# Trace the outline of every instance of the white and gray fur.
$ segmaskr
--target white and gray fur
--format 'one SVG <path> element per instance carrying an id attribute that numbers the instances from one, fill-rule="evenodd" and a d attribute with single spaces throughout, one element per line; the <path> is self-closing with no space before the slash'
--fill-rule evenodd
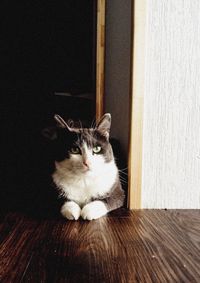
<path id="1" fill-rule="evenodd" d="M 72 127 L 58 115 L 54 116 L 59 125 L 57 133 L 57 144 L 60 152 L 55 161 L 55 169 L 52 175 L 53 180 L 60 194 L 64 199 L 64 203 L 61 208 L 61 214 L 66 218 L 70 220 L 76 220 L 80 217 L 89 220 L 96 219 L 108 213 L 108 212 L 123 206 L 125 195 L 120 183 L 118 169 L 115 162 L 111 145 L 109 141 L 109 134 L 111 123 L 111 114 L 105 114 L 95 128 L 78 128 Z M 99 153 L 94 153 L 93 149 L 97 146 L 101 149 Z M 74 153 L 72 150 L 73 146 L 79 149 L 78 153 Z"/>

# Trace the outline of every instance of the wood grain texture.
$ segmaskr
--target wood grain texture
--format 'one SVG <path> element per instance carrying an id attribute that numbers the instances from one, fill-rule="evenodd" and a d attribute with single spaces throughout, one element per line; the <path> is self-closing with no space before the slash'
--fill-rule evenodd
<path id="1" fill-rule="evenodd" d="M 130 138 L 129 161 L 129 190 L 128 197 L 129 201 L 128 206 L 131 209 L 141 208 L 141 201 L 142 165 L 142 142 L 143 120 L 143 109 L 144 87 L 144 78 L 145 68 L 144 64 L 145 44 L 145 16 L 146 0 L 135 0 L 133 8 L 133 43 L 132 70 L 132 81 L 131 108 Z"/>
<path id="2" fill-rule="evenodd" d="M 146 26 L 146 57 L 145 62 L 146 68 L 144 106 L 143 153 L 142 204 L 142 208 L 200 208 L 200 91 L 200 1 L 169 0 L 169 1 L 151 0 L 147 1 Z"/>
<path id="3" fill-rule="evenodd" d="M 96 59 L 96 119 L 98 120 L 102 117 L 104 110 L 104 71 L 105 51 L 105 0 L 97 0 L 97 41 L 96 54 L 97 52 Z"/>
<path id="4" fill-rule="evenodd" d="M 200 248 L 199 244 L 200 226 L 200 210 L 174 210 L 169 211 L 161 210 L 145 210 L 129 211 L 121 209 L 114 212 L 108 216 L 91 222 L 83 221 L 67 221 L 61 218 L 53 219 L 36 219 L 17 213 L 11 213 L 1 216 L 0 233 L 0 283 L 35 282 L 110 282 L 114 283 L 119 282 L 129 283 L 139 282 L 146 283 L 189 282 L 196 283 L 200 282 Z"/>

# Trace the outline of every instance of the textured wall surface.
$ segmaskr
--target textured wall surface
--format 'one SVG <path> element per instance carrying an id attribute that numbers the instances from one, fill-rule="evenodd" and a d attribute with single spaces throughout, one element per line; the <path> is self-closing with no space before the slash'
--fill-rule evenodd
<path id="1" fill-rule="evenodd" d="M 200 0 L 169 0 L 165 1 L 155 0 L 148 0 L 147 5 L 146 33 L 145 86 L 144 110 L 143 147 L 143 173 L 142 196 L 142 207 L 147 208 L 200 208 Z"/>

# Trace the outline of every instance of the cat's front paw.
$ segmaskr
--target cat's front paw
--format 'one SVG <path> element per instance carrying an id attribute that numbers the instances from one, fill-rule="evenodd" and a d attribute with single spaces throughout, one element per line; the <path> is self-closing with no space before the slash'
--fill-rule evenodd
<path id="1" fill-rule="evenodd" d="M 99 218 L 106 214 L 107 214 L 108 211 L 105 204 L 101 201 L 94 201 L 88 204 L 83 207 L 81 213 L 81 217 L 86 220 L 91 220 Z"/>
<path id="2" fill-rule="evenodd" d="M 81 209 L 78 204 L 72 201 L 68 201 L 70 202 L 66 202 L 61 208 L 61 214 L 66 218 L 69 220 L 76 220 L 80 217 L 81 211 Z"/>

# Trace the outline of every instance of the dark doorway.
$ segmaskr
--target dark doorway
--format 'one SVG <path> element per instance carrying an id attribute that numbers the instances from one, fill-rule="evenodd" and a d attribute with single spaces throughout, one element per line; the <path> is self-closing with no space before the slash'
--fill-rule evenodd
<path id="1" fill-rule="evenodd" d="M 44 165 L 42 159 L 44 146 L 41 142 L 41 130 L 49 124 L 53 123 L 53 114 L 57 113 L 68 118 L 82 119 L 89 121 L 95 117 L 96 39 L 96 1 L 90 0 L 45 1 L 4 1 L 0 4 L 1 18 L 1 76 L 1 93 L 2 145 L 3 152 L 2 165 L 2 187 L 0 195 L 1 207 L 12 208 L 33 204 L 36 198 L 42 198 L 45 194 L 43 183 Z"/>

